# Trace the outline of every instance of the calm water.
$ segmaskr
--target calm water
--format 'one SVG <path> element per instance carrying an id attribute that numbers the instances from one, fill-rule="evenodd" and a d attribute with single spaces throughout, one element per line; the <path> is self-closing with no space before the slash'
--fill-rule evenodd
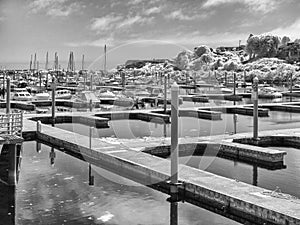
<path id="1" fill-rule="evenodd" d="M 170 205 L 165 201 L 168 196 L 144 186 L 136 185 L 129 181 L 119 183 L 114 179 L 110 179 L 113 175 L 107 171 L 93 166 L 93 174 L 95 178 L 95 186 L 88 186 L 88 164 L 56 150 L 55 166 L 51 166 L 49 156 L 51 148 L 42 144 L 42 152 L 36 153 L 35 142 L 24 143 L 22 167 L 17 193 L 17 216 L 19 224 L 138 224 L 169 224 Z M 184 164 L 243 182 L 260 186 L 272 190 L 278 187 L 284 192 L 300 197 L 300 180 L 297 175 L 300 171 L 300 150 L 289 148 L 279 148 L 288 152 L 285 158 L 286 169 L 273 171 L 238 162 L 220 158 L 207 156 L 193 156 L 180 158 L 180 162 Z M 181 137 L 190 136 L 203 136 L 237 132 L 252 132 L 252 117 L 248 116 L 238 115 L 236 124 L 232 114 L 222 114 L 222 121 L 212 121 L 185 117 L 180 119 L 179 131 Z M 170 125 L 143 122 L 138 120 L 120 120 L 109 122 L 110 128 L 100 129 L 94 129 L 93 137 L 114 137 L 118 138 L 159 137 L 163 136 L 165 126 L 167 136 L 170 136 Z M 196 225 L 205 224 L 238 224 L 233 221 L 186 203 L 180 203 L 179 212 L 179 224 Z M 259 124 L 260 130 L 270 130 L 300 127 L 300 113 L 270 112 L 270 117 L 259 118 Z M 81 124 L 57 124 L 56 127 L 84 135 L 88 135 L 89 127 Z M 212 106 L 211 104 L 201 103 L 185 103 L 184 107 Z M 221 101 L 214 105 L 229 104 Z"/>
<path id="2" fill-rule="evenodd" d="M 131 225 L 170 224 L 169 217 L 170 206 L 166 199 L 168 196 L 144 186 L 136 185 L 130 181 L 121 184 L 110 179 L 111 175 L 109 172 L 99 168 L 93 167 L 92 173 L 95 177 L 95 186 L 88 186 L 88 163 L 77 159 L 62 152 L 56 150 L 55 164 L 51 167 L 49 156 L 51 149 L 50 147 L 43 145 L 40 153 L 36 152 L 36 142 L 28 142 L 24 144 L 21 174 L 17 190 L 17 202 L 16 215 L 18 224 L 84 224 Z M 210 224 L 214 225 L 233 224 L 239 224 L 235 222 L 200 208 L 186 203 L 180 203 L 178 212 L 179 218 L 179 224 L 186 225 L 205 225 Z"/>
<path id="3" fill-rule="evenodd" d="M 300 198 L 300 180 L 299 176 L 300 170 L 300 150 L 292 148 L 272 147 L 273 149 L 277 149 L 286 151 L 285 162 L 286 168 L 273 171 L 239 162 L 236 162 L 222 158 L 205 156 L 204 157 L 198 156 L 180 157 L 180 163 L 204 170 L 221 176 L 238 180 L 238 181 L 256 185 L 270 190 L 275 190 L 278 186 L 282 192 L 287 193 Z"/>
<path id="4" fill-rule="evenodd" d="M 237 119 L 235 123 L 233 114 L 222 114 L 222 120 L 218 121 L 213 121 L 187 117 L 181 117 L 179 120 L 179 133 L 180 137 L 184 137 L 188 136 L 192 137 L 214 135 L 233 133 L 236 125 L 236 133 L 251 132 L 253 127 L 252 116 L 237 115 Z M 171 124 L 162 124 L 150 123 L 138 120 L 116 120 L 109 122 L 110 128 L 98 129 L 94 130 L 94 137 L 109 137 L 126 138 L 149 137 L 162 137 L 164 134 L 164 125 L 166 128 L 166 133 L 168 137 L 170 134 Z M 259 117 L 259 130 L 270 130 L 281 129 L 296 128 L 300 127 L 300 113 L 292 113 L 273 111 L 269 112 L 270 117 Z M 72 131 L 84 135 L 88 135 L 89 127 L 81 124 L 66 124 L 57 124 L 56 127 Z"/>
<path id="5" fill-rule="evenodd" d="M 278 148 L 286 150 L 288 154 L 285 158 L 285 164 L 287 168 L 274 171 L 255 167 L 252 165 L 215 157 L 203 156 L 191 156 L 181 158 L 181 163 L 187 164 L 193 167 L 199 168 L 216 174 L 269 189 L 274 190 L 277 186 L 284 192 L 300 197 L 300 180 L 297 175 L 300 173 L 300 150 L 289 148 Z M 163 125 L 135 120 L 110 121 L 110 128 L 94 130 L 93 137 L 115 137 L 121 139 L 146 137 L 163 137 Z M 214 135 L 228 133 L 232 133 L 234 129 L 233 115 L 229 114 L 222 114 L 223 121 L 213 121 L 191 118 L 180 118 L 180 124 L 179 128 L 181 137 L 190 136 L 205 136 L 210 134 Z M 270 117 L 259 118 L 259 126 L 261 130 L 273 130 L 289 128 L 300 128 L 300 114 L 296 113 L 288 113 L 284 112 L 270 111 Z M 238 115 L 236 127 L 237 132 L 252 132 L 252 117 L 248 116 Z M 85 135 L 89 133 L 89 127 L 81 124 L 56 124 L 57 127 Z M 167 135 L 170 136 L 170 124 L 166 125 Z"/>

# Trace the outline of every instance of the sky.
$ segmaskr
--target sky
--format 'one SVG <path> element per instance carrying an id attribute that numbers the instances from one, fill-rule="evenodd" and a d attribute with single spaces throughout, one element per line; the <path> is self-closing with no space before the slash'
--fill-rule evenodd
<path id="1" fill-rule="evenodd" d="M 83 53 L 86 61 L 85 67 L 93 67 L 101 69 L 104 63 L 104 45 L 107 44 L 107 68 L 113 68 L 129 59 L 173 58 L 183 49 L 193 50 L 194 46 L 207 45 L 211 47 L 224 46 L 237 46 L 240 39 L 242 44 L 245 44 L 249 34 L 258 34 L 269 33 L 281 36 L 288 36 L 293 40 L 300 37 L 300 0 L 0 0 L 0 63 L 27 63 L 29 68 L 30 55 L 36 53 L 41 66 L 45 62 L 46 52 L 49 51 L 49 62 L 53 61 L 55 52 L 57 52 L 60 62 L 67 61 L 70 51 L 74 52 L 77 68 L 81 67 L 80 63 Z"/>

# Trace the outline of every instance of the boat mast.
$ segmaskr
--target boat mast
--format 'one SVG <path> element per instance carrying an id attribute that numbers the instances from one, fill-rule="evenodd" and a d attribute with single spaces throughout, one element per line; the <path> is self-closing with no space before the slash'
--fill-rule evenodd
<path id="1" fill-rule="evenodd" d="M 107 48 L 105 44 L 104 49 L 104 71 L 106 75 L 106 67 L 107 59 L 106 56 L 107 58 L 106 54 Z"/>
<path id="2" fill-rule="evenodd" d="M 72 51 L 72 74 L 76 73 L 75 72 L 75 63 L 74 58 L 74 54 Z"/>
<path id="3" fill-rule="evenodd" d="M 86 88 L 86 83 L 87 75 L 84 71 L 84 53 L 82 56 L 82 64 L 81 71 L 82 69 L 82 74 L 84 77 L 84 91 Z"/>
<path id="4" fill-rule="evenodd" d="M 34 62 L 33 75 L 35 73 L 36 67 L 36 63 L 37 59 L 36 54 L 35 52 L 34 58 Z"/>
<path id="5" fill-rule="evenodd" d="M 48 71 L 48 51 L 46 54 L 46 61 L 45 66 L 45 70 Z"/>
<path id="6" fill-rule="evenodd" d="M 46 54 L 46 61 L 45 65 L 46 75 L 46 84 L 45 85 L 47 90 L 48 86 L 48 51 Z"/>
<path id="7" fill-rule="evenodd" d="M 30 73 L 32 70 L 32 55 L 31 53 L 30 66 Z"/>

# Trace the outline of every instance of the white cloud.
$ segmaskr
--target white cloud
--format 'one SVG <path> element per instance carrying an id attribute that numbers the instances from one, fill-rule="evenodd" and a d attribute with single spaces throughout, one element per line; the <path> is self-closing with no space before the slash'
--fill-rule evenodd
<path id="1" fill-rule="evenodd" d="M 272 11 L 278 7 L 279 1 L 277 0 L 208 0 L 201 6 L 204 8 L 208 8 L 215 7 L 220 5 L 229 4 L 234 4 L 238 3 L 246 5 L 250 10 L 258 12 L 267 13 Z"/>
<path id="2" fill-rule="evenodd" d="M 29 9 L 31 13 L 36 13 L 45 12 L 45 14 L 54 17 L 66 17 L 74 13 L 79 11 L 83 6 L 83 5 L 77 2 L 72 2 L 69 0 L 33 0 L 29 5 Z"/>
<path id="3" fill-rule="evenodd" d="M 148 15 L 160 13 L 162 11 L 162 7 L 153 7 L 151 8 L 150 8 L 146 10 L 145 10 L 143 14 Z"/>
<path id="4" fill-rule="evenodd" d="M 213 13 L 213 11 L 212 11 L 208 13 L 203 12 L 203 13 L 195 15 L 192 15 L 184 14 L 180 8 L 179 10 L 171 12 L 170 14 L 164 16 L 168 19 L 175 19 L 185 21 L 193 20 L 197 19 L 202 18 L 202 19 L 207 17 Z"/>
<path id="5" fill-rule="evenodd" d="M 119 28 L 124 28 L 129 27 L 135 24 L 148 24 L 152 22 L 153 18 L 154 17 L 148 18 L 142 17 L 138 15 L 137 16 L 131 17 L 128 18 L 119 23 L 116 27 L 116 28 L 121 29 Z"/>
<path id="6" fill-rule="evenodd" d="M 104 17 L 99 18 L 95 18 L 92 20 L 92 24 L 90 25 L 90 29 L 94 31 L 97 31 L 97 33 L 101 31 L 106 31 L 111 30 L 109 31 L 114 31 L 114 33 L 120 29 L 128 28 L 134 25 L 138 25 L 147 24 L 151 23 L 154 18 L 152 17 L 143 17 L 139 15 L 134 16 L 125 18 L 126 17 L 120 16 L 109 15 Z"/>
<path id="7" fill-rule="evenodd" d="M 280 36 L 280 37 L 287 36 L 291 38 L 291 40 L 296 40 L 294 39 L 300 38 L 300 32 L 299 34 L 300 28 L 300 19 L 297 19 L 296 21 L 291 24 L 292 25 L 282 27 L 282 26 L 275 29 L 269 32 L 269 33 Z"/>
<path id="8" fill-rule="evenodd" d="M 78 12 L 80 10 L 81 6 L 77 3 L 73 3 L 68 6 L 69 7 L 64 7 L 50 8 L 48 12 L 47 10 L 47 15 L 55 17 L 65 17 L 70 15 L 75 12 Z"/>
<path id="9" fill-rule="evenodd" d="M 130 0 L 128 3 L 128 5 L 135 5 L 139 4 L 145 0 Z"/>
<path id="10" fill-rule="evenodd" d="M 92 21 L 91 27 L 90 25 L 91 30 L 101 31 L 106 30 L 108 30 L 114 27 L 115 23 L 116 22 L 122 19 L 122 17 L 121 16 L 107 15 L 108 16 L 98 18 L 94 18 Z"/>

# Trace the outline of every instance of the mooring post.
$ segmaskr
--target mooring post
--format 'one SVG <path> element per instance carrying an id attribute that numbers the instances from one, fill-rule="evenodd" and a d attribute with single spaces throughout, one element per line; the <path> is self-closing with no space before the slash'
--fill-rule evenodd
<path id="1" fill-rule="evenodd" d="M 179 101 L 178 97 L 179 93 L 179 87 L 176 82 L 172 85 L 171 90 L 171 183 L 176 184 L 178 183 L 178 127 L 179 105 Z M 175 191 L 177 192 L 177 188 Z"/>
<path id="2" fill-rule="evenodd" d="M 186 79 L 186 85 L 188 85 L 189 81 L 188 77 L 188 73 L 189 72 L 185 71 Z"/>
<path id="3" fill-rule="evenodd" d="M 93 88 L 93 74 L 91 74 L 90 79 L 90 89 L 92 92 Z"/>
<path id="4" fill-rule="evenodd" d="M 17 151 L 16 144 L 8 144 L 9 163 L 8 180 L 8 184 L 11 186 L 16 186 L 17 181 L 16 178 L 16 153 Z"/>
<path id="5" fill-rule="evenodd" d="M 244 69 L 244 89 L 245 87 L 244 91 L 245 93 L 246 87 L 246 71 Z"/>
<path id="6" fill-rule="evenodd" d="M 6 103 L 6 112 L 8 121 L 7 126 L 8 135 L 9 134 L 11 134 L 12 130 L 13 129 L 11 125 L 12 125 L 12 118 L 10 114 L 11 110 L 11 92 L 10 77 L 7 77 L 6 82 L 7 80 L 7 85 L 6 90 L 7 88 Z"/>
<path id="7" fill-rule="evenodd" d="M 54 127 L 55 123 L 55 103 L 56 105 L 55 96 L 56 98 L 55 93 L 56 95 L 55 91 L 56 89 L 55 78 L 56 77 L 52 76 L 52 124 Z"/>
<path id="8" fill-rule="evenodd" d="M 9 114 L 11 110 L 11 101 L 10 103 L 11 95 L 11 90 L 10 77 L 7 77 L 6 81 L 7 85 L 6 86 L 7 91 L 6 95 L 7 93 L 6 98 L 6 113 Z"/>
<path id="9" fill-rule="evenodd" d="M 126 84 L 125 76 L 125 72 L 121 72 L 122 83 L 122 87 L 125 88 L 125 82 Z"/>
<path id="10" fill-rule="evenodd" d="M 177 225 L 178 221 L 178 202 L 176 201 L 178 197 L 178 143 L 178 130 L 179 102 L 178 96 L 179 94 L 179 87 L 176 82 L 172 85 L 171 90 L 171 176 L 170 180 L 171 182 L 170 191 L 171 197 L 174 201 L 171 202 L 171 215 L 170 224 L 175 225 L 173 224 Z"/>
<path id="11" fill-rule="evenodd" d="M 257 77 L 256 76 L 253 80 L 252 94 L 253 106 L 253 138 L 254 140 L 258 140 L 258 81 L 259 81 Z"/>
<path id="12" fill-rule="evenodd" d="M 92 112 L 93 106 L 92 98 L 91 100 L 90 98 L 89 104 L 90 112 Z"/>
<path id="13" fill-rule="evenodd" d="M 292 101 L 292 95 L 293 81 L 293 74 L 291 71 L 290 76 L 290 101 Z"/>
<path id="14" fill-rule="evenodd" d="M 233 91 L 235 97 L 236 94 L 236 74 L 237 73 L 233 72 L 234 82 L 234 88 Z"/>
<path id="15" fill-rule="evenodd" d="M 195 70 L 193 74 L 194 76 L 194 93 L 197 93 L 197 87 L 196 78 L 196 74 Z"/>
<path id="16" fill-rule="evenodd" d="M 167 76 L 165 73 L 164 78 L 164 113 L 166 113 L 167 103 Z"/>

